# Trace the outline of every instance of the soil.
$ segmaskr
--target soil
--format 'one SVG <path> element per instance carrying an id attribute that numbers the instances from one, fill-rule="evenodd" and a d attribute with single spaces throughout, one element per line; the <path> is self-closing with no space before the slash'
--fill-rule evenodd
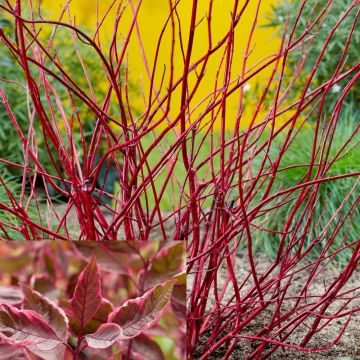
<path id="1" fill-rule="evenodd" d="M 360 311 L 353 315 L 349 324 L 339 343 L 329 350 L 308 353 L 286 349 L 284 351 L 280 348 L 267 359 L 276 360 L 280 359 L 309 360 L 327 359 L 346 360 L 360 360 Z M 337 336 L 342 326 L 345 322 L 347 318 L 342 318 L 333 321 L 320 332 L 315 335 L 309 343 L 308 347 L 328 346 Z M 309 294 L 314 295 L 321 295 L 324 291 L 324 287 L 337 277 L 337 270 L 333 268 L 327 268 L 318 273 L 309 290 Z M 265 310 L 242 331 L 248 335 L 252 335 L 261 329 L 270 320 L 271 310 Z M 253 350 L 251 342 L 246 340 L 240 340 L 235 350 L 230 357 L 230 360 L 246 360 Z M 302 288 L 305 281 L 308 277 L 310 270 L 306 270 L 295 276 L 287 294 L 290 296 L 296 296 Z M 240 283 L 246 276 L 249 272 L 249 266 L 245 256 L 238 255 L 236 259 L 235 274 Z M 208 343 L 208 338 L 211 331 L 211 330 L 201 336 L 198 346 L 194 354 L 194 359 L 199 359 Z M 349 289 L 353 289 L 360 285 L 360 266 L 353 274 L 341 292 Z M 260 275 L 269 267 L 270 261 L 265 255 L 257 255 L 257 270 Z M 303 337 L 306 329 L 299 328 L 287 341 L 293 344 L 299 344 Z M 220 288 L 227 276 L 227 268 L 223 264 L 218 271 L 218 287 Z M 225 353 L 227 349 L 223 347 L 213 352 L 207 359 L 212 360 L 223 359 Z M 210 290 L 207 310 L 210 310 L 214 303 L 213 292 Z M 226 291 L 224 298 L 222 302 L 224 304 L 231 299 L 232 293 L 231 289 Z M 359 298 L 352 302 L 348 309 L 360 307 L 360 300 Z M 339 306 L 339 302 L 334 302 L 331 306 L 331 313 L 334 313 Z M 188 289 L 192 289 L 192 279 L 189 275 L 188 282 Z M 357 294 L 360 298 L 360 290 L 351 294 Z M 244 292 L 247 286 L 245 284 Z"/>

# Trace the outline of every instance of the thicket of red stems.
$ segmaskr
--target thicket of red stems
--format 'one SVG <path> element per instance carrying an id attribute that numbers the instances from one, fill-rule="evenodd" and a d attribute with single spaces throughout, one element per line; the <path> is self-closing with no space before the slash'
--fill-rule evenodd
<path id="1" fill-rule="evenodd" d="M 169 350 L 172 359 L 183 359 L 185 355 L 185 330 L 186 292 L 184 267 L 185 243 L 173 242 L 161 243 L 156 241 L 144 243 L 134 242 L 123 242 L 99 243 L 86 241 L 74 243 L 66 242 L 27 242 L 2 242 L 0 249 L 2 260 L 0 267 L 0 350 L 2 359 L 135 359 L 169 359 Z"/>
<path id="2" fill-rule="evenodd" d="M 250 350 L 242 355 L 244 359 L 266 359 L 279 349 L 313 352 L 329 349 L 339 343 L 354 314 L 359 310 L 359 288 L 355 281 L 350 286 L 348 281 L 356 269 L 360 258 L 360 241 L 349 242 L 345 231 L 340 247 L 333 247 L 334 241 L 342 228 L 351 226 L 353 209 L 359 206 L 359 195 L 354 198 L 348 211 L 343 208 L 353 194 L 357 194 L 360 171 L 333 176 L 330 170 L 332 164 L 346 154 L 349 143 L 359 141 L 359 119 L 353 119 L 355 126 L 349 137 L 344 138 L 342 148 L 332 149 L 332 139 L 341 121 L 345 121 L 342 103 L 351 88 L 358 85 L 360 63 L 346 64 L 346 52 L 354 32 L 359 13 L 359 1 L 349 2 L 348 11 L 339 15 L 338 23 L 332 28 L 311 72 L 306 74 L 300 72 L 317 31 L 324 31 L 325 14 L 332 2 L 328 1 L 314 22 L 309 21 L 306 31 L 298 38 L 293 37 L 295 24 L 284 23 L 284 35 L 278 54 L 272 54 L 257 67 L 249 70 L 246 66 L 247 57 L 251 52 L 251 42 L 244 54 L 243 71 L 237 78 L 234 74 L 237 68 L 231 61 L 232 51 L 237 42 L 233 32 L 246 6 L 235 1 L 231 25 L 223 46 L 226 75 L 217 91 L 218 98 L 210 106 L 211 110 L 218 113 L 223 122 L 221 132 L 223 139 L 217 151 L 222 154 L 220 169 L 210 180 L 213 199 L 211 209 L 202 210 L 195 197 L 190 197 L 189 214 L 192 220 L 204 219 L 204 231 L 199 233 L 193 224 L 192 239 L 188 247 L 188 272 L 192 284 L 188 302 L 188 358 L 205 359 L 218 350 L 224 359 L 229 359 L 236 349 L 244 345 L 244 340 L 251 342 Z M 275 180 L 278 173 L 283 170 L 281 162 L 295 138 L 301 136 L 300 127 L 311 126 L 314 134 L 311 156 L 306 164 L 293 164 L 306 170 L 293 187 L 279 187 Z M 319 202 L 320 187 L 327 182 L 337 182 L 340 189 L 342 180 L 348 177 L 354 178 L 353 186 L 324 228 L 318 228 L 316 234 L 308 232 L 310 225 L 319 220 L 313 217 L 315 208 L 329 205 Z M 255 230 L 265 239 L 272 230 L 266 227 L 266 217 L 271 217 L 275 210 L 290 203 L 291 207 L 285 220 L 283 230 L 276 233 L 279 243 L 276 257 L 263 269 L 253 251 Z M 325 58 L 327 48 L 336 35 L 336 30 L 342 26 L 343 19 L 351 14 L 354 19 L 336 69 L 329 74 L 326 82 L 319 84 L 314 80 L 317 69 Z M 242 84 L 252 76 L 261 76 L 262 69 L 268 66 L 274 69 L 261 94 L 253 104 L 253 119 L 241 130 L 243 99 Z M 239 90 L 239 116 L 230 139 L 225 142 L 226 98 L 231 92 Z M 303 57 L 299 59 L 296 76 L 288 83 L 283 83 L 288 54 L 298 47 L 302 48 Z M 306 76 L 306 85 L 300 92 L 297 99 L 288 99 L 288 90 L 297 82 L 297 76 Z M 353 253 L 345 267 L 339 268 L 335 257 L 349 247 Z M 339 91 L 337 101 L 330 110 L 324 106 L 327 94 Z M 335 338 L 328 336 L 312 341 L 314 337 L 326 333 L 327 326 L 333 326 L 338 323 Z M 331 271 L 320 291 L 313 288 L 324 271 Z M 236 263 L 245 261 L 249 270 L 247 275 L 236 273 Z M 264 117 L 258 118 L 260 107 L 270 102 L 269 110 Z M 293 7 L 298 13 L 297 22 L 306 3 L 304 0 Z M 275 158 L 269 155 L 273 146 L 279 151 Z M 194 195 L 202 190 L 194 179 Z M 338 88 L 335 84 L 346 78 L 346 86 Z M 221 267 L 227 270 L 227 277 L 221 281 Z M 236 257 L 239 250 L 247 255 L 246 260 Z M 320 253 L 315 260 L 310 255 L 316 250 Z M 237 195 L 229 202 L 229 192 Z M 332 231 L 327 231 L 332 224 L 336 224 Z M 283 122 L 276 121 L 281 114 Z"/>

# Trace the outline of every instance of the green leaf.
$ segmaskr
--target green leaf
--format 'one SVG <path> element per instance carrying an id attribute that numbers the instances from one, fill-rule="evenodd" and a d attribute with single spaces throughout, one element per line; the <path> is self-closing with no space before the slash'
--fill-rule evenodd
<path id="1" fill-rule="evenodd" d="M 146 288 L 159 284 L 182 271 L 183 260 L 184 254 L 184 242 L 178 242 L 173 245 L 162 248 L 155 256 L 151 261 L 151 265 L 149 271 L 140 275 L 145 276 L 145 280 Z"/>

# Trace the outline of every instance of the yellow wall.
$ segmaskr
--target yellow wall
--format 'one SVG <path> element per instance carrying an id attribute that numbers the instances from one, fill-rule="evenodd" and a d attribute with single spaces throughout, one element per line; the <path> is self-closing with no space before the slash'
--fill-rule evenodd
<path id="1" fill-rule="evenodd" d="M 144 0 L 139 14 L 138 22 L 147 56 L 152 67 L 157 41 L 163 25 L 169 12 L 169 5 L 167 0 Z M 268 13 L 275 1 L 263 0 L 258 23 L 253 42 L 253 50 L 248 62 L 249 67 L 264 57 L 277 51 L 279 44 L 279 39 L 267 28 L 259 28 L 265 21 L 264 15 Z M 235 36 L 235 48 L 233 70 L 233 75 L 240 73 L 242 56 L 250 29 L 253 22 L 257 1 L 250 0 L 250 3 L 240 23 Z M 215 0 L 214 4 L 212 30 L 215 44 L 222 38 L 229 28 L 230 13 L 233 5 L 233 1 L 227 0 Z M 129 46 L 129 66 L 131 81 L 136 84 L 144 83 L 145 93 L 148 93 L 148 80 L 136 37 L 134 33 Z M 96 20 L 96 0 L 73 0 L 70 7 L 72 14 L 76 16 L 77 24 L 86 26 L 87 28 L 94 29 Z M 215 74 L 219 67 L 220 54 L 213 56 L 207 67 L 206 76 L 192 104 L 193 107 L 213 89 Z M 196 59 L 204 53 L 208 44 L 205 18 L 198 26 L 195 38 L 195 44 L 192 59 Z M 186 45 L 192 2 L 191 0 L 181 0 L 178 8 L 182 26 L 183 36 Z M 165 34 L 159 57 L 157 82 L 158 86 L 164 64 L 169 64 L 170 48 L 170 28 Z M 235 93 L 228 101 L 227 126 L 231 128 L 236 113 L 239 93 Z M 55 0 L 43 0 L 43 5 L 54 17 L 59 14 L 63 1 Z M 182 74 L 183 62 L 179 46 L 177 43 L 175 61 L 175 79 Z M 127 34 L 132 15 L 129 7 L 120 24 L 120 34 Z M 113 11 L 101 32 L 101 39 L 108 39 L 112 31 L 112 20 L 115 16 Z M 204 17 L 210 0 L 199 0 L 198 20 Z M 176 115 L 180 105 L 180 95 L 177 91 L 171 105 L 171 116 Z M 100 14 L 104 13 L 111 1 L 107 0 L 100 0 Z M 262 72 L 261 78 L 257 77 L 256 81 L 262 84 L 268 75 L 271 68 L 266 72 Z M 137 108 L 141 107 L 141 100 L 139 96 L 131 100 Z M 254 89 L 254 81 L 250 81 L 251 89 Z M 246 121 L 250 116 L 248 112 Z M 194 81 L 194 75 L 190 80 Z"/>

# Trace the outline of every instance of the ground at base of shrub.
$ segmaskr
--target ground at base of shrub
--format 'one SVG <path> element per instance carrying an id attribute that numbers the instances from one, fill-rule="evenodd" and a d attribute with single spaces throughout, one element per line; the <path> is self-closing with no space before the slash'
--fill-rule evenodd
<path id="1" fill-rule="evenodd" d="M 267 359 L 274 360 L 282 360 L 286 359 L 297 360 L 320 360 L 324 359 L 333 360 L 360 360 L 360 313 L 356 312 L 353 316 L 350 322 L 338 344 L 329 350 L 309 353 L 280 348 Z M 314 336 L 308 346 L 326 346 L 331 341 L 336 338 L 345 319 L 341 319 L 333 322 L 319 333 Z M 240 340 L 229 359 L 232 360 L 246 360 L 253 350 L 251 342 L 244 340 Z M 244 332 L 248 335 L 253 335 L 264 326 L 263 324 L 268 322 L 271 314 L 271 311 L 264 311 L 255 323 L 253 320 L 246 328 Z M 313 290 L 315 293 L 323 288 L 325 282 L 337 275 L 336 270 L 327 268 L 323 273 L 319 274 L 313 284 Z M 235 269 L 237 278 L 241 280 L 248 272 L 248 263 L 244 254 L 238 254 Z M 211 331 L 207 331 L 200 339 L 197 349 L 193 355 L 193 359 L 200 359 L 203 354 L 203 350 L 208 344 L 208 337 Z M 351 288 L 356 288 L 360 283 L 360 269 L 358 268 L 353 274 L 346 285 L 346 289 Z M 223 346 L 212 353 L 206 360 L 218 360 L 223 359 L 227 349 Z M 259 273 L 263 271 L 270 265 L 270 260 L 264 255 L 257 256 Z M 288 296 L 295 296 L 303 281 L 302 277 L 294 278 L 294 282 Z M 219 268 L 218 276 L 219 286 L 225 281 L 227 274 L 227 270 L 225 266 Z M 304 334 L 300 331 L 291 336 L 291 344 L 299 344 Z M 214 303 L 213 294 L 210 290 L 208 310 Z M 360 300 L 358 299 L 353 302 L 351 307 L 360 307 Z M 231 295 L 228 291 L 224 298 L 224 302 L 230 299 Z M 191 289 L 191 278 L 188 283 Z"/>

